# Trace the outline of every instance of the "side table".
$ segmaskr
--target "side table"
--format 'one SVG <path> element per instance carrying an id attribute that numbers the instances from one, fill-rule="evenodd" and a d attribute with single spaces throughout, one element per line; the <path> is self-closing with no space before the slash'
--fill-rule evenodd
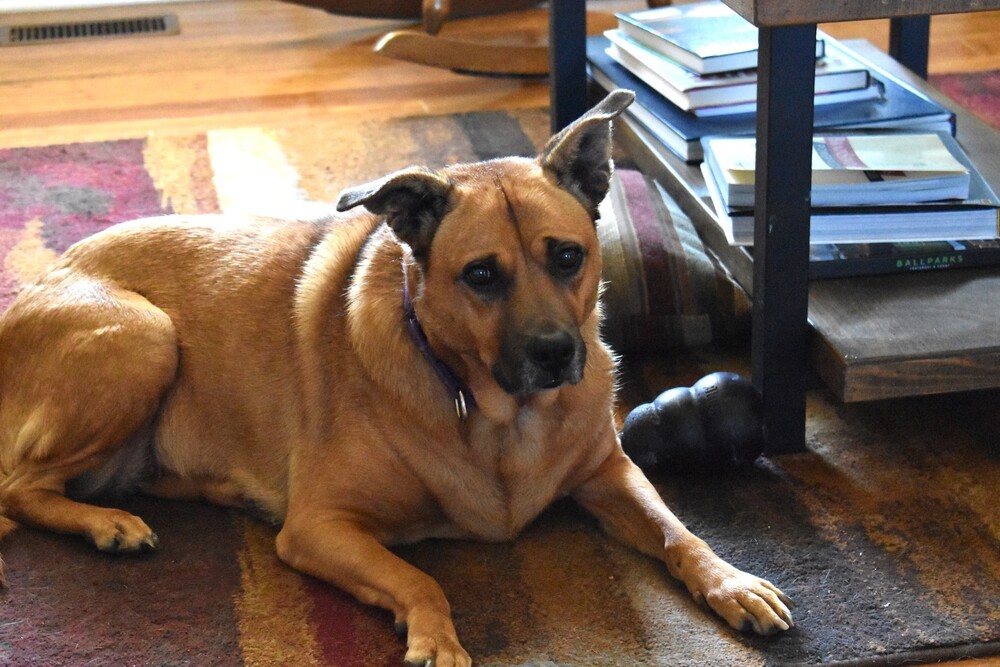
<path id="1" fill-rule="evenodd" d="M 1000 0 L 914 0 L 889 5 L 862 0 L 847 0 L 834 4 L 797 0 L 724 0 L 732 9 L 759 28 L 757 143 L 758 186 L 755 199 L 754 288 L 751 362 L 753 381 L 762 392 L 767 443 L 765 454 L 774 455 L 805 450 L 805 398 L 808 374 L 808 268 L 810 153 L 813 119 L 814 47 L 817 23 L 890 17 L 890 52 L 914 72 L 926 74 L 929 15 L 1000 9 Z M 585 3 L 578 0 L 551 0 L 550 17 L 552 130 L 559 130 L 586 110 Z"/>

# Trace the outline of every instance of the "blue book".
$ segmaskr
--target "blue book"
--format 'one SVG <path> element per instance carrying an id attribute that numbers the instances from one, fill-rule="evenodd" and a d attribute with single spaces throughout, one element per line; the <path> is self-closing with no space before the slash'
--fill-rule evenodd
<path id="1" fill-rule="evenodd" d="M 677 107 L 614 60 L 607 52 L 610 42 L 603 34 L 587 38 L 587 58 L 591 78 L 604 89 L 626 88 L 636 92 L 636 101 L 624 112 L 653 135 L 666 147 L 686 161 L 694 164 L 703 160 L 702 138 L 709 136 L 753 136 L 756 131 L 756 113 L 750 112 L 704 117 L 697 117 Z M 955 118 L 952 112 L 888 72 L 882 69 L 838 41 L 837 47 L 864 64 L 884 91 L 878 98 L 841 104 L 816 105 L 814 111 L 814 127 L 818 130 L 896 129 L 955 133 Z M 832 41 L 831 37 L 824 35 L 825 40 Z"/>

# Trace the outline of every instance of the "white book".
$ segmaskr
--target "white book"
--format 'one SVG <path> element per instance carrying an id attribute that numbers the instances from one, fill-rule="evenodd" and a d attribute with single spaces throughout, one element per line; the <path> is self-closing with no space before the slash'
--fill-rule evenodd
<path id="1" fill-rule="evenodd" d="M 1000 201 L 977 172 L 973 177 L 973 185 L 968 200 L 901 205 L 811 208 L 809 244 L 849 244 L 899 242 L 938 241 L 953 239 L 1000 239 Z M 700 166 L 715 213 L 716 221 L 732 245 L 752 246 L 754 242 L 754 209 L 750 207 L 729 207 L 722 200 L 719 185 L 707 161 Z"/>
<path id="2" fill-rule="evenodd" d="M 969 196 L 970 172 L 952 153 L 959 149 L 950 136 L 934 133 L 915 134 L 897 133 L 858 134 L 854 133 L 814 137 L 812 151 L 812 177 L 811 200 L 813 206 L 824 207 L 847 206 L 874 206 L 888 204 L 906 204 L 953 199 L 964 200 Z M 753 206 L 755 174 L 755 137 L 715 137 L 704 139 L 706 160 L 719 187 L 722 200 L 729 207 Z"/>

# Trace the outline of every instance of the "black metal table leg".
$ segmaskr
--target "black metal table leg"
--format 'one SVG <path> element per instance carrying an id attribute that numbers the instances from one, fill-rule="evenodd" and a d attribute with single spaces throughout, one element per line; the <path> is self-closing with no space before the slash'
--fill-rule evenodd
<path id="1" fill-rule="evenodd" d="M 551 0 L 549 14 L 550 76 L 550 96 L 551 130 L 555 133 L 568 125 L 586 111 L 586 8 L 584 0 Z"/>
<path id="2" fill-rule="evenodd" d="M 892 57 L 904 66 L 922 78 L 927 79 L 928 69 L 929 37 L 930 31 L 930 16 L 896 17 L 890 20 L 889 53 Z"/>
<path id="3" fill-rule="evenodd" d="M 807 385 L 808 305 L 808 251 L 816 25 L 759 28 L 757 137 L 755 211 L 752 353 L 752 379 L 763 395 L 768 455 L 802 451 L 805 446 L 805 394 Z"/>

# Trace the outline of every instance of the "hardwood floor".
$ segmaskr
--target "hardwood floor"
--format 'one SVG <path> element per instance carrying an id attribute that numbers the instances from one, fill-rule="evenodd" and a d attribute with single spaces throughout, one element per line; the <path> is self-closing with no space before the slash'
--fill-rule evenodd
<path id="1" fill-rule="evenodd" d="M 540 107 L 548 103 L 548 87 L 545 79 L 509 79 L 470 76 L 393 60 L 372 53 L 372 46 L 386 32 L 406 25 L 398 22 L 338 16 L 273 0 L 218 0 L 58 13 L 0 14 L 0 22 L 21 24 L 168 13 L 178 14 L 182 33 L 174 36 L 151 36 L 0 48 L 0 146 L 20 146 L 143 135 L 148 132 L 190 131 L 229 126 L 291 124 L 321 117 L 387 117 L 499 108 Z M 930 70 L 936 72 L 988 69 L 1000 61 L 1000 11 L 981 14 L 943 16 L 933 18 Z M 460 21 L 446 25 L 444 32 L 486 41 L 507 35 L 522 41 L 544 40 L 547 14 L 541 9 L 497 19 Z M 888 22 L 873 21 L 823 26 L 837 36 L 862 36 L 885 46 Z M 638 0 L 590 0 L 589 9 L 605 14 L 594 30 L 606 23 L 610 12 L 644 7 Z"/>
<path id="2" fill-rule="evenodd" d="M 0 146 L 101 139 L 157 131 L 188 131 L 230 126 L 289 124 L 321 117 L 386 117 L 480 109 L 546 105 L 548 87 L 544 80 L 484 79 L 392 60 L 371 53 L 373 44 L 388 30 L 403 27 L 404 23 L 337 16 L 272 0 L 223 0 L 156 6 L 156 11 L 178 14 L 182 34 L 0 48 Z M 108 12 L 93 10 L 61 15 L 85 19 L 107 16 Z M 16 16 L 27 23 L 47 19 L 46 14 Z"/>
<path id="3" fill-rule="evenodd" d="M 965 72 L 990 70 L 1000 67 L 1000 11 L 978 13 L 945 15 L 932 17 L 931 28 L 929 70 L 931 74 Z M 883 50 L 888 49 L 888 21 L 863 21 L 827 24 L 820 27 L 838 38 L 865 38 Z"/>
<path id="4" fill-rule="evenodd" d="M 150 132 L 167 133 L 252 125 L 274 126 L 308 122 L 317 118 L 392 117 L 484 109 L 542 107 L 548 103 L 548 85 L 545 79 L 506 79 L 468 76 L 387 59 L 372 53 L 372 46 L 385 32 L 407 25 L 391 21 L 342 17 L 272 0 L 213 0 L 110 10 L 76 10 L 55 15 L 44 13 L 0 14 L 0 25 L 147 15 L 150 11 L 178 14 L 182 32 L 176 36 L 126 38 L 0 48 L 0 148 L 141 136 Z M 932 19 L 930 72 L 937 73 L 993 69 L 1000 61 L 1000 11 L 977 14 L 940 16 Z M 508 33 L 525 42 L 545 38 L 546 11 L 538 10 L 514 17 L 447 24 L 443 32 L 487 40 Z M 884 49 L 887 43 L 887 21 L 868 21 L 822 26 L 837 37 L 864 37 Z M 590 0 L 589 9 L 604 12 L 642 8 L 643 2 L 625 0 Z M 950 664 L 969 667 L 1000 664 L 993 659 Z"/>

